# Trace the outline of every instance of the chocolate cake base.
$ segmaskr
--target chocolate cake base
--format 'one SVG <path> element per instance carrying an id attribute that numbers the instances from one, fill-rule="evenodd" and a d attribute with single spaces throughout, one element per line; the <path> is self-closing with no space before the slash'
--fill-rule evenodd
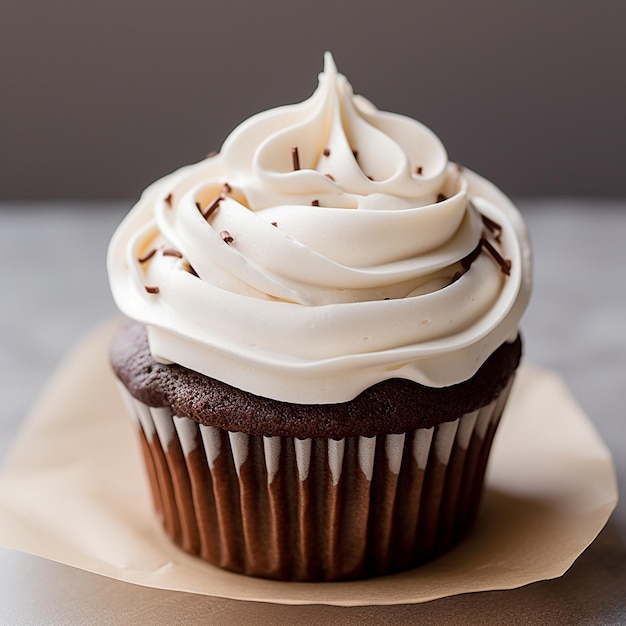
<path id="1" fill-rule="evenodd" d="M 428 428 L 446 421 L 452 421 L 489 403 L 503 391 L 519 364 L 521 353 L 520 337 L 510 343 L 504 343 L 492 354 L 470 380 L 443 388 L 433 388 L 400 378 L 385 380 L 368 388 L 351 401 L 337 404 L 294 404 L 257 396 L 178 365 L 165 365 L 157 362 L 150 353 L 146 330 L 143 325 L 128 321 L 119 330 L 114 338 L 111 350 L 111 361 L 116 374 L 133 397 L 152 407 L 171 407 L 174 414 L 188 417 L 199 423 L 253 435 L 282 436 L 305 438 L 335 438 L 409 432 L 421 428 Z"/>
<path id="2" fill-rule="evenodd" d="M 168 409 L 150 407 L 131 398 L 156 510 L 169 537 L 184 550 L 228 570 L 254 576 L 295 581 L 336 581 L 378 576 L 412 568 L 448 550 L 467 532 L 477 512 L 490 446 L 510 388 L 510 383 L 498 399 L 478 410 L 438 426 L 402 434 L 390 434 L 373 437 L 355 436 L 338 439 L 253 436 L 198 424 L 189 418 L 173 416 Z"/>
<path id="3" fill-rule="evenodd" d="M 520 339 L 497 350 L 470 381 L 443 389 L 431 389 L 406 380 L 389 380 L 369 388 L 353 401 L 335 405 L 293 405 L 255 396 L 176 365 L 161 365 L 150 356 L 144 327 L 133 323 L 124 326 L 113 341 L 112 362 L 136 422 L 156 510 L 170 539 L 187 552 L 223 568 L 243 574 L 289 581 L 337 581 L 384 575 L 412 568 L 445 552 L 466 534 L 477 513 L 491 443 L 506 402 L 520 356 Z"/>

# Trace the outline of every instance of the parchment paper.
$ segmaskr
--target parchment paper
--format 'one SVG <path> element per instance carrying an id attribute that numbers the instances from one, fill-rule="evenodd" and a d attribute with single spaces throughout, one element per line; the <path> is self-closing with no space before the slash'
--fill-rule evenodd
<path id="1" fill-rule="evenodd" d="M 169 543 L 153 513 L 135 433 L 127 417 L 108 365 L 108 345 L 116 321 L 111 321 L 86 337 L 58 370 L 25 423 L 0 476 L 0 544 L 123 581 L 153 587 L 235 599 L 290 604 L 374 605 L 416 603 L 462 593 L 512 588 L 562 575 L 603 528 L 618 500 L 615 474 L 609 451 L 556 374 L 523 365 L 495 440 L 487 478 L 487 488 L 475 528 L 458 547 L 430 564 L 405 573 L 358 582 L 326 583 L 283 583 L 241 576 L 221 570 L 185 554 Z"/>

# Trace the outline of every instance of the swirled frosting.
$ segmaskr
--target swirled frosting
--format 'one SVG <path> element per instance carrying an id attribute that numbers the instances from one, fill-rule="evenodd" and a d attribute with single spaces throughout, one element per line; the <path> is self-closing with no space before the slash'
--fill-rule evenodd
<path id="1" fill-rule="evenodd" d="M 400 377 L 438 388 L 467 380 L 500 344 L 514 338 L 529 296 L 531 279 L 529 239 L 518 211 L 500 191 L 476 174 L 449 162 L 444 146 L 432 132 L 413 119 L 379 110 L 354 92 L 327 52 L 318 88 L 309 100 L 257 114 L 234 129 L 217 155 L 183 168 L 151 185 L 116 231 L 109 248 L 108 268 L 113 295 L 123 313 L 146 324 L 152 353 L 159 361 L 177 363 L 255 394 L 293 403 L 335 403 L 352 399 L 365 388 L 384 379 Z"/>

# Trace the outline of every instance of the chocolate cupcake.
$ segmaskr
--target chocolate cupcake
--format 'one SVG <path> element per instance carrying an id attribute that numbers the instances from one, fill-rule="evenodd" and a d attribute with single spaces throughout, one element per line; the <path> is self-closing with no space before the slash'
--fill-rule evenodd
<path id="1" fill-rule="evenodd" d="M 115 234 L 109 250 L 108 267 L 115 301 L 132 321 L 121 328 L 112 345 L 112 363 L 136 420 L 155 505 L 167 533 L 182 549 L 232 571 L 282 580 L 342 580 L 382 575 L 413 567 L 446 551 L 466 533 L 477 512 L 489 450 L 521 356 L 518 324 L 530 294 L 530 249 L 520 214 L 503 194 L 485 180 L 449 161 L 440 140 L 418 122 L 380 111 L 353 92 L 328 55 L 318 90 L 305 102 L 258 114 L 233 131 L 219 154 L 168 176 L 149 187 Z"/>

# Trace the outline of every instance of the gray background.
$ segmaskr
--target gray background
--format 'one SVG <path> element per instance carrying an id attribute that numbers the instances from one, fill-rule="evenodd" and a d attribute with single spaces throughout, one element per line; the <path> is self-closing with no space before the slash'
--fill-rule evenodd
<path id="1" fill-rule="evenodd" d="M 347 75 L 357 90 L 381 107 L 419 118 L 439 134 L 452 157 L 492 179 L 513 196 L 625 196 L 626 113 L 626 35 L 626 3 L 618 0 L 528 0 L 516 2 L 496 0 L 419 2 L 413 1 L 270 0 L 263 2 L 240 0 L 134 0 L 0 0 L 0 199 L 100 198 L 135 198 L 146 184 L 182 164 L 199 159 L 220 145 L 232 128 L 255 111 L 306 98 L 315 88 L 325 48 L 333 51 L 340 70 Z"/>

